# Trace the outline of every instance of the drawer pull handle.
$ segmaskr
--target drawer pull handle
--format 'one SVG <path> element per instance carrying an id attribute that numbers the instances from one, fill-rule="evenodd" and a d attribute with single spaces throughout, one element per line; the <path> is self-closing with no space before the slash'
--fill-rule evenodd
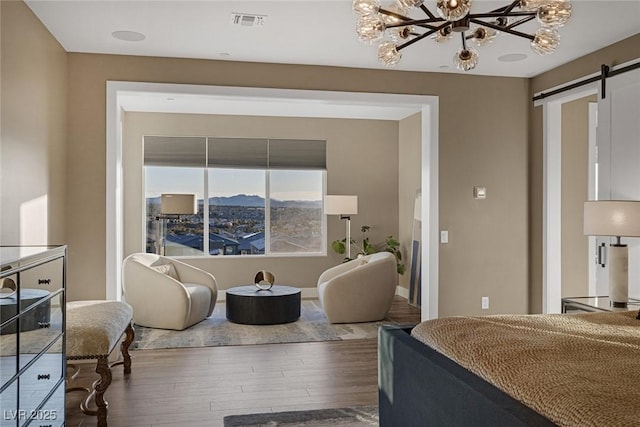
<path id="1" fill-rule="evenodd" d="M 49 323 L 51 322 L 38 322 L 38 326 L 41 328 L 49 328 L 51 324 Z"/>
<path id="2" fill-rule="evenodd" d="M 43 284 L 48 285 L 51 283 L 51 279 L 38 279 L 38 284 L 41 285 Z"/>
<path id="3" fill-rule="evenodd" d="M 38 374 L 37 379 L 38 380 L 49 380 L 51 376 L 50 374 Z"/>

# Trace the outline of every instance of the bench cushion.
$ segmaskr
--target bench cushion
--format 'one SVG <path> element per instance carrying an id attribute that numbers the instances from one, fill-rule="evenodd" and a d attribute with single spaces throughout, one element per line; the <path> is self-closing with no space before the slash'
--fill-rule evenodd
<path id="1" fill-rule="evenodd" d="M 116 301 L 93 300 L 95 301 L 80 301 L 68 302 L 66 306 L 67 317 L 66 322 L 66 341 L 67 359 L 85 359 L 96 358 L 109 355 L 132 320 L 133 314 L 132 307 L 127 303 Z"/>

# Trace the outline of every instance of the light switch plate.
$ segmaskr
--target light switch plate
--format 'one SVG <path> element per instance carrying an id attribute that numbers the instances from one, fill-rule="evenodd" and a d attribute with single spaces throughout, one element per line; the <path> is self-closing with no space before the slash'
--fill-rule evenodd
<path id="1" fill-rule="evenodd" d="M 444 230 L 440 232 L 440 243 L 448 243 L 448 231 L 446 230 Z"/>
<path id="2" fill-rule="evenodd" d="M 486 199 L 486 187 L 475 186 L 474 189 L 474 198 L 477 199 Z"/>

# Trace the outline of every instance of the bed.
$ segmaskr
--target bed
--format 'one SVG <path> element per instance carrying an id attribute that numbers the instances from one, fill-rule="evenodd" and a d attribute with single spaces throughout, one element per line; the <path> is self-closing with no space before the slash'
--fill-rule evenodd
<path id="1" fill-rule="evenodd" d="M 636 312 L 604 312 L 572 315 L 511 315 L 443 318 L 423 322 L 416 326 L 382 326 L 379 332 L 379 398 L 381 426 L 567 426 L 640 425 L 640 320 L 636 319 Z"/>

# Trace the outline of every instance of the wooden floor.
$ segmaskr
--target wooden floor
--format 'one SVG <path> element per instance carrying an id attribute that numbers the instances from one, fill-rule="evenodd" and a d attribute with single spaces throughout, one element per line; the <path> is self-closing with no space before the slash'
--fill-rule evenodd
<path id="1" fill-rule="evenodd" d="M 132 373 L 125 379 L 121 366 L 114 367 L 112 383 L 105 394 L 109 404 L 108 426 L 112 427 L 125 426 L 221 426 L 224 415 L 264 412 L 314 409 L 377 404 L 377 343 L 375 339 L 304 343 L 133 351 Z M 82 414 L 78 407 L 82 393 L 71 393 L 67 395 L 67 426 L 95 426 L 97 419 Z M 388 318 L 400 323 L 417 323 L 420 319 L 419 310 L 407 304 L 406 299 L 396 297 Z M 91 365 L 84 365 L 78 379 L 81 383 L 90 384 L 94 378 Z"/>

